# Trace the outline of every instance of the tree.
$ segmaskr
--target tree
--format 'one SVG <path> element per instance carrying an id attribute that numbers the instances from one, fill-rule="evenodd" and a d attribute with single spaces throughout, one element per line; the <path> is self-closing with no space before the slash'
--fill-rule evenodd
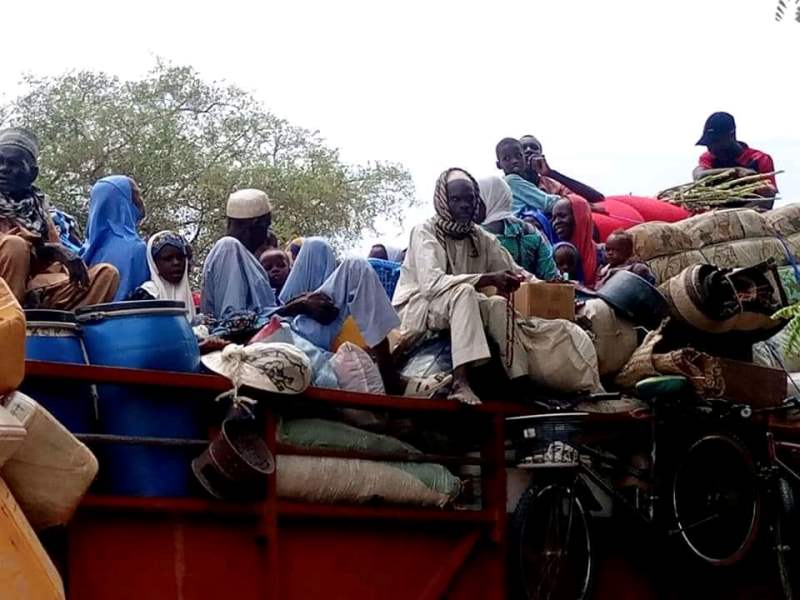
<path id="1" fill-rule="evenodd" d="M 85 222 L 90 188 L 96 180 L 111 174 L 128 174 L 141 186 L 149 214 L 142 228 L 147 235 L 162 229 L 177 229 L 189 237 L 201 261 L 225 227 L 224 205 L 232 190 L 253 187 L 265 190 L 272 199 L 276 234 L 284 240 L 300 235 L 323 235 L 341 247 L 357 240 L 364 229 L 370 229 L 378 216 L 399 222 L 405 208 L 413 203 L 413 185 L 409 172 L 397 164 L 378 162 L 355 166 L 342 163 L 337 149 L 327 146 L 317 133 L 297 127 L 267 111 L 252 95 L 230 84 L 203 81 L 193 68 L 158 62 L 144 79 L 126 82 L 108 74 L 83 71 L 45 78 L 25 76 L 26 92 L 0 109 L 2 124 L 30 127 L 39 137 L 41 149 L 39 184 L 54 204 Z"/>

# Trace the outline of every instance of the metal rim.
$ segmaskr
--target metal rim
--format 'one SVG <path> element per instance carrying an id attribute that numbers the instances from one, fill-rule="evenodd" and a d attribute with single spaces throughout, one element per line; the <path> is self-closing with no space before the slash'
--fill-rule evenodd
<path id="1" fill-rule="evenodd" d="M 721 434 L 711 434 L 698 439 L 691 445 L 681 466 L 676 470 L 672 484 L 672 507 L 677 527 L 682 539 L 691 552 L 709 565 L 720 567 L 729 566 L 738 562 L 745 556 L 752 546 L 755 540 L 760 516 L 761 505 L 755 467 L 751 456 L 744 446 L 730 436 Z M 724 443 L 742 459 L 740 464 L 751 476 L 753 487 L 753 491 L 750 503 L 752 507 L 749 513 L 744 536 L 733 552 L 729 552 L 727 556 L 719 557 L 711 556 L 704 550 L 700 548 L 694 539 L 693 531 L 702 524 L 694 523 L 684 523 L 680 513 L 678 496 L 684 486 L 681 478 L 692 458 L 692 454 L 701 446 L 711 443 Z M 709 476 L 713 470 L 709 469 Z"/>
<path id="2" fill-rule="evenodd" d="M 584 576 L 577 591 L 576 600 L 581 600 L 587 597 L 591 584 L 593 573 L 591 535 L 589 529 L 588 518 L 574 487 L 555 484 L 550 484 L 538 490 L 530 506 L 529 517 L 531 512 L 537 516 L 542 514 L 542 498 L 547 494 L 556 494 L 556 500 L 560 505 L 566 500 L 570 506 L 570 513 L 567 520 L 566 541 L 566 546 L 563 550 L 563 556 L 557 552 L 556 561 L 566 560 L 574 533 L 576 524 L 581 528 L 582 538 L 576 542 L 583 544 L 586 560 Z M 540 598 L 540 589 L 530 589 L 530 579 L 524 575 L 526 562 L 524 555 L 526 532 L 529 522 L 527 518 L 520 534 L 519 563 L 523 567 L 522 583 L 527 598 L 534 599 Z M 553 577 L 558 578 L 559 574 L 557 569 Z M 543 583 L 540 578 L 537 583 Z M 575 522 L 576 517 L 580 522 Z"/>

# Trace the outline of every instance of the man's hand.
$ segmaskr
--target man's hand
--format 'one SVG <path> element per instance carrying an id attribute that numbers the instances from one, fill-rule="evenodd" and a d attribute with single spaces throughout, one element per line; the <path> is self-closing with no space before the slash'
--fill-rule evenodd
<path id="1" fill-rule="evenodd" d="M 497 289 L 498 294 L 507 296 L 518 289 L 523 279 L 521 275 L 512 271 L 498 271 L 500 272 L 490 273 L 485 275 L 481 278 L 476 286 L 478 289 L 491 286 Z"/>
<path id="2" fill-rule="evenodd" d="M 734 174 L 732 179 L 738 179 L 758 174 L 757 172 L 751 169 L 746 168 L 742 167 L 738 167 L 734 169 Z"/>
<path id="3" fill-rule="evenodd" d="M 302 307 L 301 312 L 323 325 L 327 325 L 333 322 L 338 316 L 339 310 L 328 296 L 322 293 L 315 292 L 305 296 L 302 300 Z"/>
<path id="4" fill-rule="evenodd" d="M 55 262 L 62 264 L 67 270 L 71 282 L 84 289 L 89 287 L 90 283 L 88 270 L 82 259 L 75 254 L 59 244 L 48 243 L 37 249 L 37 257 L 40 262 L 45 265 Z"/>
<path id="5" fill-rule="evenodd" d="M 531 156 L 529 162 L 530 168 L 540 176 L 546 176 L 550 173 L 550 169 L 546 159 L 542 154 L 538 156 Z"/>

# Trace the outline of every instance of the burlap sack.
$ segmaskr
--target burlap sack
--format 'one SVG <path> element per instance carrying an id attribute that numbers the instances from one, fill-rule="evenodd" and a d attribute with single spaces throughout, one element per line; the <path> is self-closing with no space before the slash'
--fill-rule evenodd
<path id="1" fill-rule="evenodd" d="M 659 328 L 648 333 L 640 346 L 635 350 L 626 364 L 617 376 L 614 381 L 616 385 L 625 390 L 633 390 L 638 382 L 648 378 L 660 375 L 653 364 L 653 358 L 655 346 L 663 339 L 662 328 Z"/>
<path id="2" fill-rule="evenodd" d="M 697 250 L 689 250 L 691 251 L 680 252 L 672 255 L 656 257 L 647 262 L 648 266 L 652 272 L 656 280 L 656 285 L 659 285 L 678 275 L 688 267 L 698 264 L 704 264 L 706 261 L 702 253 Z"/>
<path id="3" fill-rule="evenodd" d="M 528 372 L 532 379 L 552 389 L 567 393 L 580 392 L 602 392 L 603 388 L 600 382 L 596 350 L 590 336 L 574 323 L 560 319 L 551 320 L 531 318 L 517 320 L 523 344 L 527 352 Z"/>
<path id="4" fill-rule="evenodd" d="M 91 451 L 65 428 L 47 411 L 33 400 L 18 391 L 7 399 L 6 407 L 27 429 L 27 437 L 16 453 L 0 470 L 0 474 L 12 491 L 34 529 L 38 531 L 49 527 L 66 524 L 72 516 L 79 503 L 97 474 L 99 464 Z"/>
<path id="5" fill-rule="evenodd" d="M 617 373 L 627 362 L 637 347 L 638 343 L 637 334 L 633 324 L 618 317 L 613 309 L 602 299 L 590 299 L 578 311 L 579 316 L 588 318 L 592 326 L 593 341 L 597 355 L 599 374 L 603 377 Z"/>
<path id="6" fill-rule="evenodd" d="M 800 233 L 800 203 L 792 203 L 770 211 L 764 215 L 764 219 L 771 227 L 775 232 L 782 236 L 787 237 Z"/>
<path id="7" fill-rule="evenodd" d="M 704 247 L 720 243 L 751 238 L 770 237 L 774 234 L 770 226 L 759 213 L 751 209 L 728 209 L 726 210 L 716 210 L 698 215 L 682 221 L 675 223 L 675 227 L 687 234 L 698 247 Z"/>
<path id="8" fill-rule="evenodd" d="M 781 266 L 787 264 L 787 257 L 784 245 L 781 241 L 773 237 L 761 238 L 744 239 L 730 242 L 717 244 L 705 247 L 701 251 L 707 262 L 720 268 L 737 268 L 750 267 L 773 259 L 777 265 Z"/>
<path id="9" fill-rule="evenodd" d="M 444 507 L 451 500 L 448 496 L 431 489 L 411 474 L 386 463 L 365 460 L 321 457 L 281 455 L 277 459 L 277 493 L 280 498 L 318 503 L 364 503 L 379 499 L 391 503 Z"/>
<path id="10" fill-rule="evenodd" d="M 661 222 L 647 222 L 635 226 L 627 230 L 634 236 L 634 252 L 642 261 L 648 261 L 657 257 L 669 255 L 695 249 L 699 246 L 685 233 L 672 224 Z"/>

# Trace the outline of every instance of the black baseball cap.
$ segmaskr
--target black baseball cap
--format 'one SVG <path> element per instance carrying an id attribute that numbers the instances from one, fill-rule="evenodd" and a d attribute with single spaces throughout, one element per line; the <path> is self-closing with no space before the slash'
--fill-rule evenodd
<path id="1" fill-rule="evenodd" d="M 731 114 L 724 112 L 716 112 L 709 116 L 705 123 L 702 136 L 695 145 L 702 146 L 706 146 L 723 136 L 733 132 L 737 129 L 734 118 Z"/>

